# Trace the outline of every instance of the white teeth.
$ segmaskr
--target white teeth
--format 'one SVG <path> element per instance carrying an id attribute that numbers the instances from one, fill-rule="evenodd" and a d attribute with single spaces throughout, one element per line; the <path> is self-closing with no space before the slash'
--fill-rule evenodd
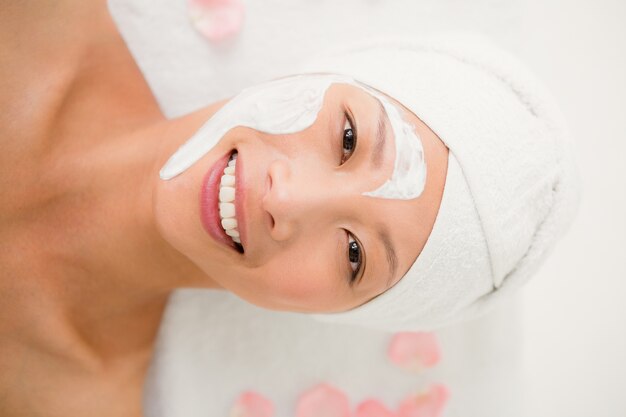
<path id="1" fill-rule="evenodd" d="M 235 188 L 224 186 L 223 185 L 220 189 L 219 194 L 219 198 L 220 202 L 233 202 L 235 199 Z"/>
<path id="2" fill-rule="evenodd" d="M 235 192 L 236 172 L 236 162 L 237 154 L 235 153 L 225 169 L 220 181 L 219 198 L 219 211 L 221 219 L 221 225 L 227 235 L 231 237 L 234 242 L 241 243 L 240 238 L 240 234 L 237 228 L 237 222 L 235 217 L 236 213 L 236 207 L 234 203 L 236 191 Z"/>
<path id="3" fill-rule="evenodd" d="M 231 218 L 225 218 L 227 219 L 222 219 L 221 224 L 225 231 L 232 229 L 235 229 L 237 226 L 237 222 L 235 219 Z"/>
<path id="4" fill-rule="evenodd" d="M 221 186 L 234 186 L 235 184 L 235 177 L 231 175 L 224 174 L 221 178 Z"/>
<path id="5" fill-rule="evenodd" d="M 235 217 L 235 205 L 232 203 L 220 203 L 219 206 L 220 215 L 222 218 L 226 218 Z"/>
<path id="6" fill-rule="evenodd" d="M 235 229 L 230 229 L 225 231 L 227 235 L 231 236 L 232 237 L 239 237 L 239 232 Z"/>

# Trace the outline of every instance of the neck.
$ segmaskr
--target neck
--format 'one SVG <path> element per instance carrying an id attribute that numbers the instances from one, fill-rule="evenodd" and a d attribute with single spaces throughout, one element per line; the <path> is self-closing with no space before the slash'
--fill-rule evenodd
<path id="1" fill-rule="evenodd" d="M 38 237 L 46 248 L 45 259 L 52 272 L 42 285 L 62 319 L 57 326 L 47 331 L 66 334 L 65 339 L 73 341 L 87 357 L 95 357 L 97 361 L 150 351 L 169 292 L 178 287 L 217 287 L 209 277 L 161 238 L 154 221 L 152 209 L 152 193 L 160 169 L 167 159 L 215 110 L 213 106 L 178 119 L 165 120 L 140 72 L 114 26 L 107 15 L 101 47 L 89 49 L 88 65 L 81 65 L 61 110 L 55 114 L 54 144 L 42 158 L 41 170 L 44 181 L 36 194 L 37 210 Z"/>
<path id="2" fill-rule="evenodd" d="M 176 120 L 160 122 L 128 134 L 58 153 L 53 160 L 56 168 L 46 171 L 47 178 L 59 187 L 42 220 L 46 224 L 56 224 L 55 233 L 59 238 L 48 258 L 63 272 L 51 282 L 49 289 L 62 307 L 67 318 L 88 343 L 105 355 L 115 355 L 124 350 L 135 350 L 141 346 L 151 344 L 167 297 L 172 290 L 179 287 L 218 287 L 207 275 L 163 240 L 155 224 L 152 207 L 152 190 L 159 178 L 158 171 L 169 156 L 208 117 L 205 110 Z M 127 337 L 109 337 L 115 332 L 119 336 L 124 333 Z"/>

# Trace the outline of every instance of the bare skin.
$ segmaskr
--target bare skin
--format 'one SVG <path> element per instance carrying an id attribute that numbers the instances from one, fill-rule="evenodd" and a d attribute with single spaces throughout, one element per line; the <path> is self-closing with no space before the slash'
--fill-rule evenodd
<path id="1" fill-rule="evenodd" d="M 165 119 L 111 19 L 105 1 L 95 2 L 3 2 L 0 20 L 0 43 L 3 47 L 0 68 L 0 273 L 0 415 L 5 416 L 141 416 L 141 389 L 161 316 L 171 288 L 189 283 L 175 281 L 205 275 L 171 257 L 137 216 L 133 206 L 149 204 L 151 196 L 139 193 L 132 200 L 127 196 L 143 187 L 126 177 L 124 187 L 117 186 L 121 180 L 110 160 L 131 165 L 136 172 L 151 168 L 145 154 L 118 145 L 149 126 L 155 133 L 186 137 L 206 115 L 198 114 L 183 119 L 190 123 L 178 132 L 176 123 L 169 124 L 166 132 L 157 127 Z"/>
<path id="2" fill-rule="evenodd" d="M 260 249 L 241 258 L 199 231 L 196 198 L 198 184 L 208 164 L 198 165 L 169 183 L 158 182 L 158 171 L 169 156 L 224 104 L 219 102 L 175 120 L 166 120 L 114 24 L 104 2 L 2 2 L 0 20 L 0 178 L 0 409 L 1 416 L 140 416 L 143 383 L 168 295 L 177 287 L 223 288 L 267 308 L 301 311 L 343 310 L 364 303 L 401 278 L 425 243 L 436 215 L 445 177 L 447 148 L 413 115 L 423 139 L 430 173 L 423 197 L 413 202 L 362 200 L 361 192 L 374 189 L 390 174 L 390 164 L 371 178 L 361 175 L 358 183 L 342 180 L 364 170 L 362 149 L 345 168 L 324 171 L 328 181 L 338 181 L 337 207 L 329 203 L 327 189 L 321 187 L 301 198 L 299 182 L 311 177 L 311 172 L 294 171 L 290 161 L 314 171 L 337 158 L 326 142 L 312 142 L 308 136 L 324 136 L 327 132 L 318 123 L 305 133 L 277 138 L 244 129 L 233 129 L 205 159 L 212 163 L 230 146 L 238 146 L 244 159 L 249 157 L 249 183 L 271 181 L 265 196 L 259 194 L 264 187 L 251 188 L 249 194 L 261 201 L 250 216 L 273 215 L 274 229 L 265 230 L 256 220 L 251 239 Z M 303 250 L 317 250 L 322 259 L 346 250 L 335 241 L 331 247 L 314 233 L 333 223 L 339 206 L 366 208 L 361 217 L 380 211 L 406 220 L 391 230 L 398 252 L 398 270 L 388 283 L 382 249 L 367 237 L 369 270 L 359 287 L 351 290 L 335 262 L 322 271 L 295 269 L 301 266 Z M 329 110 L 346 98 L 358 102 L 355 91 L 335 87 L 322 114 L 340 130 L 344 121 Z M 364 115 L 377 107 L 365 99 L 356 110 Z M 362 146 L 367 149 L 367 133 L 376 129 L 362 122 Z M 343 222 L 353 224 L 367 236 L 367 224 L 353 219 Z M 297 139 L 310 146 L 306 152 L 298 152 Z M 412 224 L 420 233 L 406 232 Z M 313 214 L 317 223 L 307 223 Z M 300 165 L 302 155 L 309 159 Z"/>

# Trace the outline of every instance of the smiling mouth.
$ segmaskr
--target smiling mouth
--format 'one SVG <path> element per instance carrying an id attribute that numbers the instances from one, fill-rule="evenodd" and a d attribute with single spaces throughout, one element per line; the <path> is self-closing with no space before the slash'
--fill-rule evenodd
<path id="1" fill-rule="evenodd" d="M 236 208 L 236 175 L 237 151 L 233 151 L 230 156 L 227 165 L 224 169 L 220 179 L 218 195 L 218 202 L 220 222 L 221 226 L 225 233 L 232 241 L 238 252 L 243 253 L 244 249 L 241 243 L 240 233 L 238 227 Z"/>
<path id="2" fill-rule="evenodd" d="M 228 153 L 224 155 L 208 170 L 203 179 L 199 195 L 200 211 L 200 219 L 203 229 L 218 243 L 240 254 L 244 254 L 245 235 L 242 239 L 240 232 L 245 232 L 245 225 L 244 221 L 245 213 L 244 206 L 245 198 L 243 178 L 241 172 L 242 168 L 240 160 L 238 168 L 236 160 L 238 153 L 235 148 Z M 238 175 L 235 171 L 240 171 Z"/>

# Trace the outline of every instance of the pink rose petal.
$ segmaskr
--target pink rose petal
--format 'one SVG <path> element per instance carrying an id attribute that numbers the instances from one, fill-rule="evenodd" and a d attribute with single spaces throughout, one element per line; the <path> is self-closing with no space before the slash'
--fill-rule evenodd
<path id="1" fill-rule="evenodd" d="M 296 417 L 350 417 L 350 405 L 347 396 L 341 391 L 326 383 L 322 383 L 301 394 L 296 406 Z"/>
<path id="2" fill-rule="evenodd" d="M 440 417 L 449 396 L 449 391 L 444 385 L 436 384 L 431 386 L 429 390 L 425 393 L 412 395 L 403 400 L 399 406 L 397 416 L 400 417 Z"/>
<path id="3" fill-rule="evenodd" d="M 388 354 L 391 361 L 398 366 L 409 371 L 418 372 L 425 368 L 434 366 L 441 359 L 441 354 L 438 342 L 434 333 L 426 332 L 401 332 L 394 335 L 389 345 Z"/>
<path id="4" fill-rule="evenodd" d="M 272 402 L 258 393 L 251 391 L 246 391 L 240 395 L 234 404 L 231 410 L 230 417 L 272 417 L 274 413 L 274 406 Z"/>
<path id="5" fill-rule="evenodd" d="M 219 42 L 234 35 L 240 31 L 242 27 L 244 19 L 244 7 L 241 0 L 188 0 L 188 7 L 191 20 L 196 29 L 204 36 L 212 42 Z"/>
<path id="6" fill-rule="evenodd" d="M 391 411 L 385 407 L 382 403 L 375 399 L 367 399 L 359 404 L 356 410 L 355 417 L 396 417 L 396 414 Z"/>

